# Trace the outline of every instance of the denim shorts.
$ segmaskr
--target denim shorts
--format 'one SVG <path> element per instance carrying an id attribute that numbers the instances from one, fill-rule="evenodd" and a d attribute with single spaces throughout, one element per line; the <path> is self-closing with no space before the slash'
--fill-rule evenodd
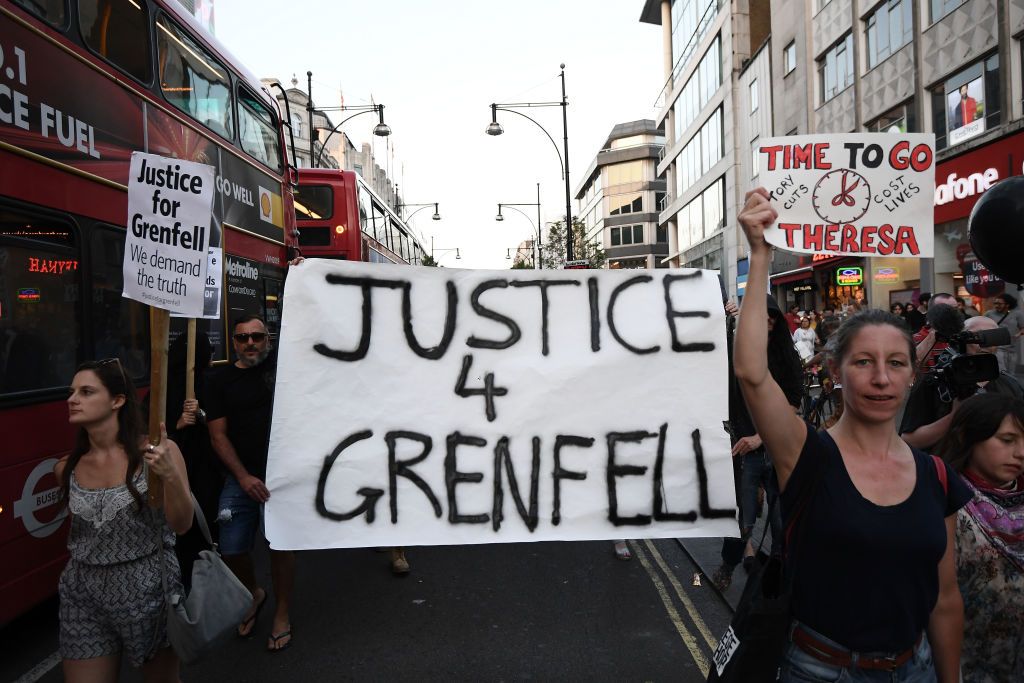
<path id="1" fill-rule="evenodd" d="M 226 479 L 219 501 L 217 522 L 219 527 L 219 549 L 223 555 L 243 555 L 252 551 L 257 533 L 264 534 L 264 505 L 249 496 L 240 485 L 237 479 L 229 474 Z"/>
<path id="2" fill-rule="evenodd" d="M 877 670 L 854 667 L 843 668 L 822 662 L 790 641 L 782 664 L 780 682 L 785 683 L 834 683 L 839 681 L 853 683 L 936 683 L 937 679 L 932 659 L 932 655 L 927 637 L 922 637 L 913 655 L 906 663 L 892 671 Z M 810 634 L 817 640 L 841 650 L 847 650 L 836 642 L 801 624 L 801 629 Z M 867 653 L 871 656 L 879 656 L 875 653 Z"/>

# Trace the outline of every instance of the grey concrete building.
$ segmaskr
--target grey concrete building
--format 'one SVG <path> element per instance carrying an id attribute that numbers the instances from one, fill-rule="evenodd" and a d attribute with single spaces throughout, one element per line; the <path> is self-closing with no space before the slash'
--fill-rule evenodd
<path id="1" fill-rule="evenodd" d="M 662 67 L 666 81 L 657 99 L 659 111 L 655 124 L 665 127 L 666 151 L 657 168 L 658 175 L 666 179 L 667 201 L 659 216 L 659 223 L 667 233 L 670 265 L 720 269 L 732 295 L 736 293 L 739 236 L 735 220 L 738 204 L 749 185 L 741 175 L 744 142 L 737 101 L 740 88 L 734 75 L 766 39 L 769 32 L 767 8 L 749 0 L 645 0 L 639 21 L 662 26 Z"/>
<path id="2" fill-rule="evenodd" d="M 657 123 L 664 123 L 668 145 L 658 170 L 667 180 L 669 199 L 658 220 L 667 227 L 673 264 L 721 268 L 731 292 L 742 291 L 745 253 L 742 238 L 732 226 L 746 191 L 759 180 L 751 145 L 766 135 L 859 132 L 930 132 L 936 135 L 935 255 L 933 259 L 830 258 L 777 252 L 772 270 L 776 296 L 808 308 L 859 302 L 878 307 L 914 299 L 919 291 L 946 291 L 983 298 L 987 291 L 968 288 L 963 265 L 970 260 L 966 226 L 971 207 L 994 180 L 1024 171 L 1024 84 L 1022 80 L 1023 0 L 645 0 L 640 21 L 662 25 L 662 68 L 666 76 Z M 723 187 L 720 225 L 708 222 L 719 215 L 715 202 L 693 203 L 719 182 Z M 862 284 L 837 287 L 837 268 L 863 269 Z M 717 111 L 722 118 L 721 151 L 715 134 Z"/>
<path id="3" fill-rule="evenodd" d="M 659 207 L 665 204 L 665 180 L 657 177 L 657 164 L 664 150 L 665 139 L 660 128 L 651 120 L 639 120 L 615 125 L 586 171 L 575 193 L 577 218 L 587 227 L 588 239 L 601 245 L 606 253 L 608 268 L 663 268 L 669 251 L 667 229 L 658 222 Z"/>

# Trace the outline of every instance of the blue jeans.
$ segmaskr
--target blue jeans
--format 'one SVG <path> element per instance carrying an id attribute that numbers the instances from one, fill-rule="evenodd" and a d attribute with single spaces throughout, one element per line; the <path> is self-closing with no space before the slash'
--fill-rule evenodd
<path id="1" fill-rule="evenodd" d="M 846 668 L 825 664 L 790 641 L 781 668 L 781 676 L 779 680 L 783 683 L 832 683 L 841 681 L 855 683 L 935 683 L 937 680 L 932 660 L 932 654 L 927 638 L 923 636 L 912 657 L 905 663 L 893 671 L 888 671 L 864 669 L 853 666 Z M 801 624 L 800 628 L 813 636 L 817 640 L 841 650 L 848 650 L 837 643 Z M 878 657 L 885 653 L 863 653 L 872 657 Z M 858 658 L 858 653 L 853 653 L 854 658 Z"/>
<path id="2" fill-rule="evenodd" d="M 757 493 L 759 487 L 765 488 L 767 508 L 771 511 L 768 521 L 771 531 L 771 555 L 781 556 L 783 535 L 781 508 L 777 502 L 772 509 L 772 502 L 779 496 L 773 473 L 773 469 L 765 450 L 762 448 L 743 455 L 739 505 L 740 509 L 740 526 L 743 540 L 749 538 L 755 525 L 758 506 Z"/>
<path id="3" fill-rule="evenodd" d="M 219 548 L 223 555 L 245 555 L 253 550 L 257 530 L 263 535 L 263 518 L 264 506 L 250 496 L 244 491 L 235 477 L 230 474 L 226 476 L 224 487 L 218 504 Z"/>

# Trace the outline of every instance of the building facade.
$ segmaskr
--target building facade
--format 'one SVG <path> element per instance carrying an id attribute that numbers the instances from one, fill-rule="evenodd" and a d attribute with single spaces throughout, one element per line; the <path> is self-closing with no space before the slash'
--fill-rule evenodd
<path id="1" fill-rule="evenodd" d="M 658 221 L 659 208 L 665 204 L 665 181 L 657 176 L 658 161 L 664 150 L 665 138 L 653 120 L 640 120 L 615 125 L 586 172 L 575 194 L 577 219 L 586 226 L 588 239 L 599 244 L 605 250 L 607 268 L 646 268 L 667 267 L 665 261 L 669 252 L 667 230 Z"/>
<path id="2" fill-rule="evenodd" d="M 725 226 L 733 226 L 745 192 L 758 183 L 754 145 L 765 135 L 860 132 L 924 132 L 936 135 L 935 253 L 932 259 L 841 258 L 776 252 L 771 278 L 778 298 L 810 308 L 859 304 L 886 308 L 891 302 L 915 300 L 920 291 L 948 291 L 980 301 L 1000 289 L 974 260 L 967 237 L 967 217 L 978 198 L 995 180 L 1024 172 L 1024 82 L 1021 77 L 1024 42 L 1024 0 L 732 0 L 646 0 L 640 21 L 662 25 L 665 85 L 659 100 L 669 146 L 658 171 L 666 178 L 670 199 L 658 220 L 668 227 L 673 264 L 722 268 L 731 293 L 743 293 L 746 259 L 741 235 L 733 228 L 716 229 L 717 205 L 693 202 L 720 181 L 724 186 L 722 215 Z M 714 118 L 720 107 L 723 124 L 720 159 Z"/>
<path id="3" fill-rule="evenodd" d="M 740 240 L 735 218 L 739 204 L 737 200 L 748 188 L 743 172 L 742 146 L 745 122 L 741 114 L 740 89 L 735 75 L 769 35 L 767 8 L 746 0 L 646 0 L 639 20 L 661 26 L 664 85 L 658 99 L 657 125 L 664 127 L 666 139 L 665 153 L 658 165 L 658 175 L 666 181 L 667 200 L 657 219 L 667 235 L 670 265 L 720 270 L 732 296 L 736 295 Z"/>

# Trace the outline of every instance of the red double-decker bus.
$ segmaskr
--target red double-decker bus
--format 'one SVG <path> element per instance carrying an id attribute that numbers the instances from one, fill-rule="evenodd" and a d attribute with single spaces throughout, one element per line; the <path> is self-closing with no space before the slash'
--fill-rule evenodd
<path id="1" fill-rule="evenodd" d="M 53 593 L 65 559 L 66 525 L 52 466 L 73 443 L 65 405 L 67 386 L 78 363 L 91 358 L 117 357 L 144 384 L 149 372 L 148 314 L 144 306 L 121 296 L 129 162 L 133 150 L 206 163 L 217 169 L 211 245 L 224 248 L 220 319 L 199 321 L 215 346 L 215 360 L 228 360 L 227 321 L 244 311 L 264 315 L 272 334 L 279 328 L 279 303 L 286 264 L 296 235 L 288 168 L 278 104 L 255 77 L 245 71 L 173 0 L 0 0 L 0 435 L 0 625 Z"/>
<path id="2" fill-rule="evenodd" d="M 331 169 L 304 169 L 298 169 L 298 185 L 294 189 L 294 202 L 299 236 L 298 240 L 303 256 L 385 263 L 402 263 L 419 265 L 428 252 L 404 221 L 377 195 L 356 172 Z"/>

